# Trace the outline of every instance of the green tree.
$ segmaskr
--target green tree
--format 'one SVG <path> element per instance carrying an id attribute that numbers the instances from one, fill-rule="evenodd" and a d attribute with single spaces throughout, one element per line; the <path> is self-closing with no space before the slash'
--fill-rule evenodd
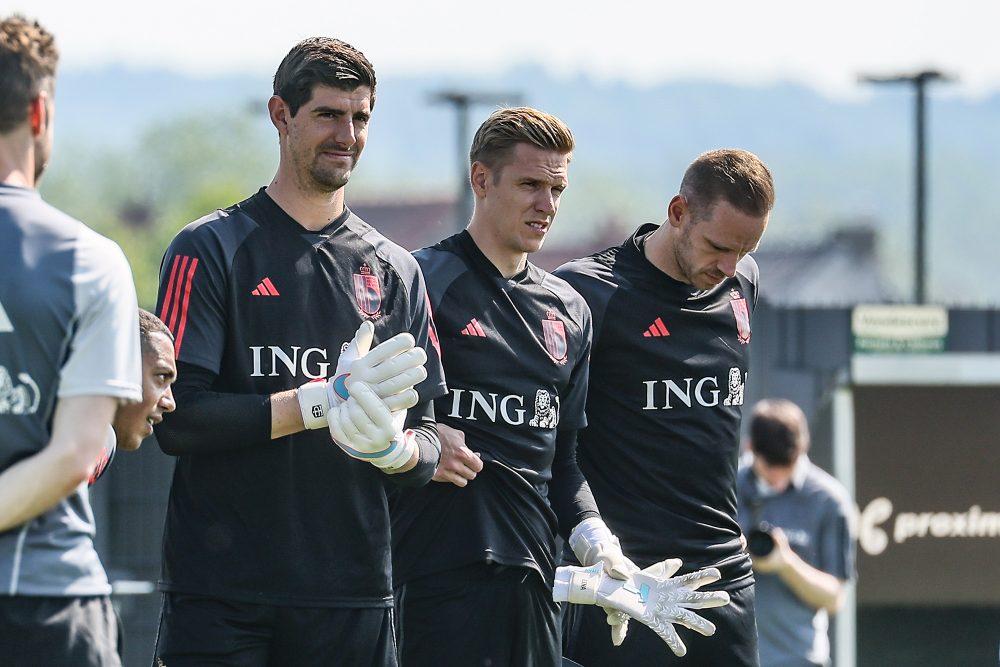
<path id="1" fill-rule="evenodd" d="M 148 308 L 155 306 L 160 261 L 169 241 L 184 225 L 215 210 L 245 199 L 269 179 L 277 160 L 271 131 L 247 115 L 211 116 L 196 115 L 155 123 L 131 146 L 119 149 L 101 149 L 81 141 L 56 149 L 56 159 L 41 186 L 47 200 L 119 243 L 131 263 L 141 306 Z"/>

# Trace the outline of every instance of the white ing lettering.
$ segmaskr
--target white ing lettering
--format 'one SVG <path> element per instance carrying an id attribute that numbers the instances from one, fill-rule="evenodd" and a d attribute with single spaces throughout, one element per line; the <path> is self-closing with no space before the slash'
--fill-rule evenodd
<path id="1" fill-rule="evenodd" d="M 967 512 L 901 512 L 897 514 L 893 523 L 892 538 L 894 543 L 901 544 L 911 539 L 929 538 L 1000 538 L 1000 512 L 984 512 L 979 505 L 972 505 Z M 891 518 L 893 513 L 893 504 L 888 498 L 881 497 L 871 500 L 860 515 L 858 540 L 863 550 L 870 555 L 879 555 L 885 551 L 889 543 L 888 534 L 881 526 Z"/>
<path id="2" fill-rule="evenodd" d="M 501 396 L 495 393 L 484 393 L 479 391 L 454 388 L 450 390 L 452 399 L 448 416 L 453 418 L 477 421 L 481 419 L 494 423 L 501 421 L 509 425 L 518 426 L 525 424 L 528 411 L 525 405 L 528 401 L 521 395 L 509 395 Z M 527 422 L 528 426 L 543 428 L 556 428 L 558 420 L 559 397 L 550 395 L 548 391 L 539 389 L 536 393 L 534 400 L 534 415 Z"/>
<path id="3" fill-rule="evenodd" d="M 684 378 L 678 381 L 673 379 L 647 380 L 642 382 L 645 388 L 645 403 L 642 410 L 669 410 L 683 406 L 690 408 L 696 404 L 703 407 L 714 407 L 720 405 L 721 392 L 719 379 L 714 376 L 706 376 L 701 378 Z M 737 368 L 731 368 L 728 373 L 727 392 L 722 405 L 742 406 L 747 373 L 743 373 Z"/>
<path id="4" fill-rule="evenodd" d="M 502 416 L 505 422 L 516 425 L 522 424 L 524 420 L 525 411 L 521 406 L 525 403 L 521 396 L 509 395 L 501 399 L 500 408 Z M 510 416 L 508 404 L 512 402 L 518 407 L 514 409 L 514 417 Z"/>
<path id="5" fill-rule="evenodd" d="M 300 354 L 302 346 L 291 346 L 289 353 L 279 346 L 250 346 L 252 358 L 252 368 L 251 377 L 278 377 L 281 366 L 285 369 L 294 377 L 300 374 L 311 379 L 324 378 L 328 377 L 330 364 L 327 360 L 327 351 L 322 348 L 307 348 Z M 312 358 L 317 356 L 321 361 Z"/>

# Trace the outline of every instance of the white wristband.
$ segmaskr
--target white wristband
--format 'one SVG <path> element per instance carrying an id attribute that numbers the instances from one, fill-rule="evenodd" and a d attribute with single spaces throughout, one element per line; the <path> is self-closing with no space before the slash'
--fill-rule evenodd
<path id="1" fill-rule="evenodd" d="M 597 604 L 598 593 L 602 578 L 604 578 L 603 568 L 599 564 L 587 568 L 577 567 L 557 567 L 553 589 L 553 601 L 558 602 L 568 602 L 576 604 Z"/>
<path id="2" fill-rule="evenodd" d="M 330 407 L 329 403 L 327 381 L 320 379 L 301 385 L 296 392 L 304 427 L 309 430 L 322 428 L 328 426 L 327 413 Z"/>

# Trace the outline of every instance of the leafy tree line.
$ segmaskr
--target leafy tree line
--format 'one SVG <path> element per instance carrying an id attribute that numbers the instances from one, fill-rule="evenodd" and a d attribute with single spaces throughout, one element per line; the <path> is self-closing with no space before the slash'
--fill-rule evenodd
<path id="1" fill-rule="evenodd" d="M 241 200 L 267 182 L 273 172 L 277 150 L 258 122 L 244 115 L 222 116 L 187 116 L 151 125 L 130 148 L 98 149 L 81 141 L 57 141 L 52 163 L 40 185 L 46 200 L 119 243 L 131 263 L 141 307 L 155 307 L 160 261 L 169 242 L 181 227 L 213 210 Z"/>

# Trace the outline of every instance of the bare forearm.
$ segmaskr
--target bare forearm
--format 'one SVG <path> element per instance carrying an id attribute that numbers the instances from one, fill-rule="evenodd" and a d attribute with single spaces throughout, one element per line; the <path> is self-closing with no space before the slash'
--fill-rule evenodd
<path id="1" fill-rule="evenodd" d="M 798 598 L 808 605 L 816 609 L 824 609 L 831 613 L 835 613 L 842 604 L 843 590 L 843 584 L 841 580 L 830 574 L 812 567 L 792 552 L 787 561 L 786 566 L 779 571 L 779 576 Z"/>
<path id="2" fill-rule="evenodd" d="M 270 395 L 271 428 L 271 440 L 276 439 L 300 432 L 305 429 L 297 395 L 298 389 L 294 389 Z"/>

